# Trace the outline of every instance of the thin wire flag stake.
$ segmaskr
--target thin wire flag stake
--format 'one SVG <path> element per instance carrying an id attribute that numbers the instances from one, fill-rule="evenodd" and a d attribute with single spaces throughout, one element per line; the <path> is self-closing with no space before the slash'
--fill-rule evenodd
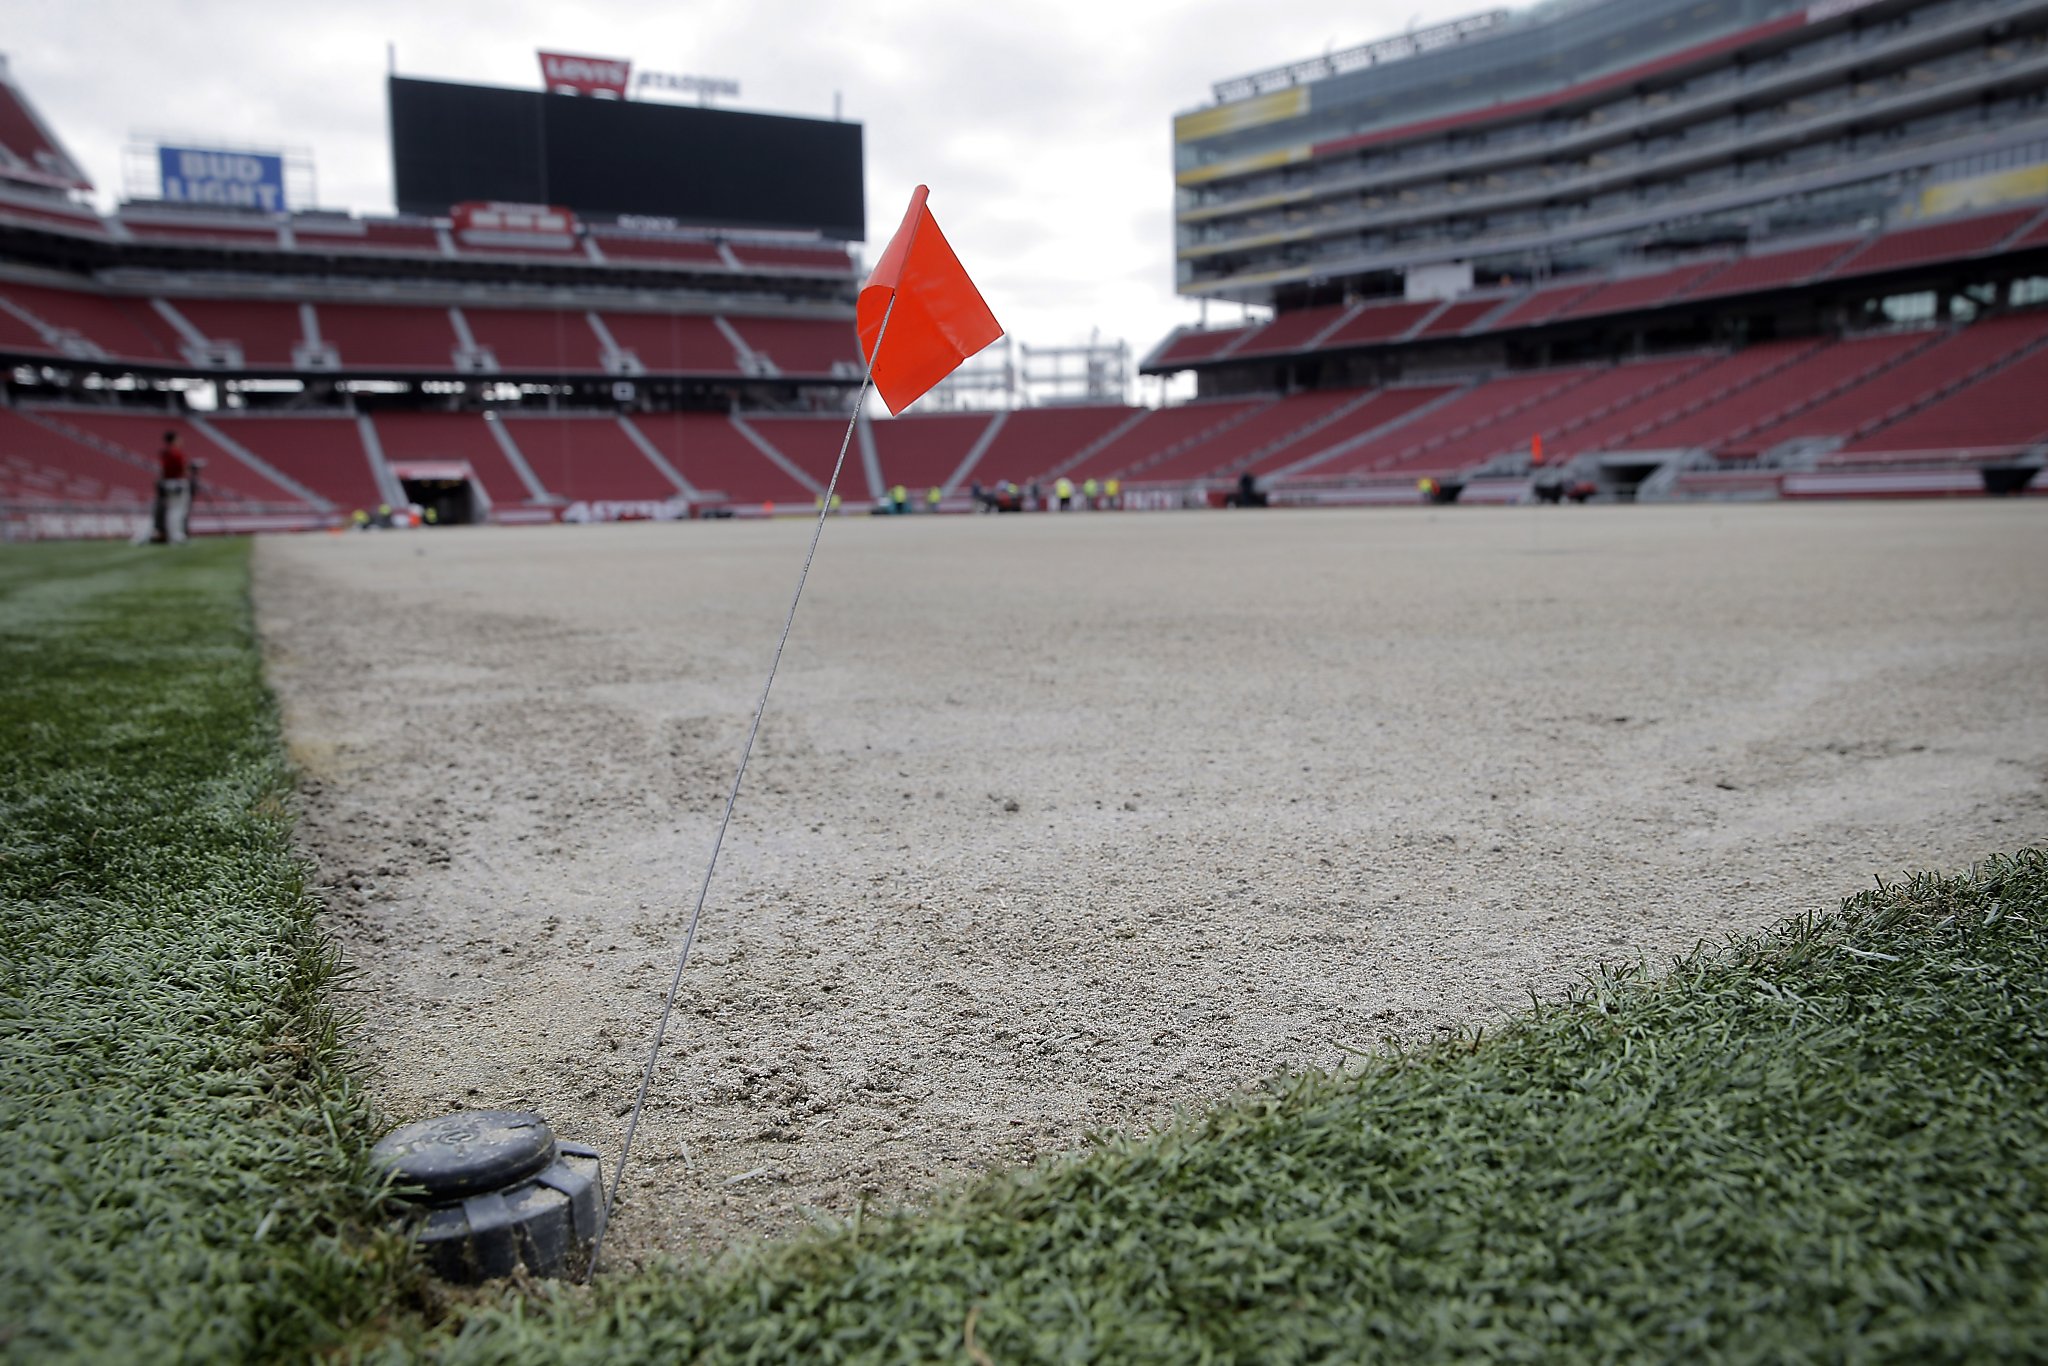
<path id="1" fill-rule="evenodd" d="M 1002 331 L 925 206 L 927 188 L 921 185 L 914 190 L 908 212 L 861 291 L 857 305 L 857 328 L 869 360 L 843 441 L 824 492 L 798 580 L 731 785 L 631 1112 L 601 1225 L 591 1251 L 584 1279 L 592 1278 L 624 1183 L 634 1140 L 705 905 L 715 869 L 772 687 L 834 498 L 848 448 L 870 385 L 879 390 L 893 412 L 900 413 L 969 357 L 1002 335 Z M 905 329 L 884 367 L 881 346 L 900 301 L 905 304 Z"/>

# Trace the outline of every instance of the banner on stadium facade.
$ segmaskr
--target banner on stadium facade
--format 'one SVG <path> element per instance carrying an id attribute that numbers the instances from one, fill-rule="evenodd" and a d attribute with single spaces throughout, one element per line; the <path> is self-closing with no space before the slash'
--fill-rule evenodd
<path id="1" fill-rule="evenodd" d="M 538 55 L 545 87 L 549 90 L 580 95 L 626 99 L 632 64 L 630 59 L 604 58 L 538 51 Z"/>
<path id="2" fill-rule="evenodd" d="M 1931 217 L 1970 209 L 1989 208 L 2048 195 L 2048 161 L 2029 165 L 1937 183 L 1923 190 L 1918 203 L 1919 217 Z"/>
<path id="3" fill-rule="evenodd" d="M 218 205 L 283 213 L 286 209 L 284 156 L 276 154 L 158 146 L 161 175 L 161 198 L 171 202 Z"/>

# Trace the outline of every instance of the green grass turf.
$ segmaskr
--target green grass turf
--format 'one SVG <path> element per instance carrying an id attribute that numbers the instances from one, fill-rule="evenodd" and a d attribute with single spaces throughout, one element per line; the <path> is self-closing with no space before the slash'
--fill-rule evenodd
<path id="1" fill-rule="evenodd" d="M 0 1350 L 10 1357 L 145 1361 L 283 1359 L 343 1338 L 390 1302 L 403 1265 L 388 1242 L 354 1229 L 375 1198 L 364 1160 L 365 1109 L 341 1063 L 335 1018 L 324 998 L 336 961 L 317 933 L 289 838 L 287 774 L 246 606 L 247 542 L 210 541 L 179 549 L 94 545 L 0 547 L 0 1137 Z"/>
<path id="2" fill-rule="evenodd" d="M 12 1148 L 0 1171 L 0 1330 L 14 1356 L 294 1360 L 327 1344 L 371 1361 L 1239 1361 L 1496 1359 L 1973 1360 L 2038 1357 L 2048 1336 L 2048 860 L 2032 850 L 1950 880 L 1924 875 L 1649 976 L 1622 971 L 1480 1037 L 1360 1059 L 1349 1076 L 1287 1079 L 1150 1139 L 1105 1136 L 1087 1153 L 941 1194 L 925 1215 L 864 1219 L 703 1272 L 665 1271 L 585 1289 L 503 1288 L 425 1306 L 393 1246 L 354 1227 L 376 1209 L 361 1155 L 373 1122 L 342 1068 L 324 989 L 334 973 L 287 844 L 284 765 L 248 629 L 243 549 L 215 542 L 179 552 L 103 547 L 0 549 L 0 1132 Z"/>
<path id="3" fill-rule="evenodd" d="M 929 1216 L 876 1221 L 762 1252 L 747 1265 L 702 1279 L 662 1276 L 470 1316 L 461 1338 L 428 1345 L 445 1362 L 680 1360 L 1300 1361 L 1323 1360 L 1981 1360 L 2032 1357 L 2048 1350 L 2048 861 L 2031 850 L 1952 880 L 1921 876 L 1752 940 L 1694 954 L 1665 974 L 1609 973 L 1566 1002 L 1540 1005 L 1495 1033 L 1362 1060 L 1352 1076 L 1291 1079 L 1151 1139 L 1105 1138 L 1094 1152 L 956 1192 Z"/>

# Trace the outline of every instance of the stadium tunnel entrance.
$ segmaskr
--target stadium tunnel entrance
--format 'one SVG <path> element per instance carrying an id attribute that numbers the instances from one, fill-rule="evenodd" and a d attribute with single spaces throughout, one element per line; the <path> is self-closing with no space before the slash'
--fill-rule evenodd
<path id="1" fill-rule="evenodd" d="M 1599 495 L 1618 502 L 1634 502 L 1644 483 L 1665 466 L 1670 456 L 1660 453 L 1646 453 L 1641 455 L 1629 454 L 1603 459 L 1598 463 L 1595 481 Z"/>
<path id="2" fill-rule="evenodd" d="M 489 520 L 489 500 L 468 463 L 463 461 L 416 461 L 391 464 L 390 468 L 408 503 L 418 505 L 431 524 L 444 525 L 480 523 Z"/>

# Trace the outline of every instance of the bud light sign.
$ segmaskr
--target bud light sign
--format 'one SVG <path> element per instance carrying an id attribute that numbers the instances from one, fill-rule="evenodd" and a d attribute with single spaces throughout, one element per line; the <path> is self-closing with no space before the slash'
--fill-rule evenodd
<path id="1" fill-rule="evenodd" d="M 218 205 L 282 213 L 286 209 L 283 157 L 279 155 L 182 148 L 159 147 L 163 199 L 171 202 Z"/>

